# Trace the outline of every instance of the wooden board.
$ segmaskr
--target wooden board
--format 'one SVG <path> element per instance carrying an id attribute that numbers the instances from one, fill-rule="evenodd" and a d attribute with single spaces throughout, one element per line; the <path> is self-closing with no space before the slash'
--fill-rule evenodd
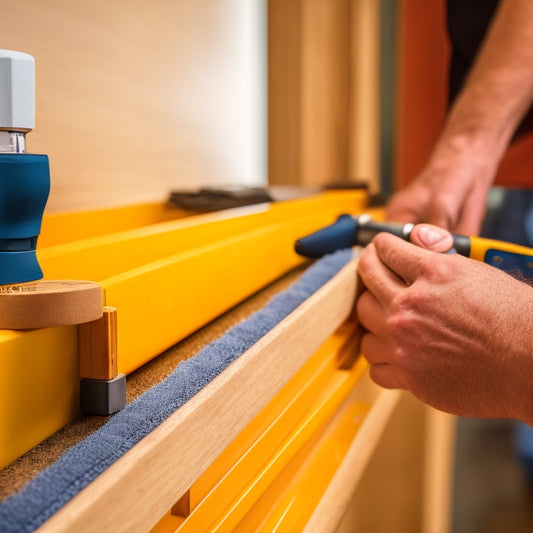
<path id="1" fill-rule="evenodd" d="M 270 400 L 327 338 L 347 319 L 353 308 L 356 291 L 356 258 L 333 278 L 215 379 L 205 388 L 112 466 L 41 527 L 38 531 L 64 531 L 93 532 L 97 520 L 99 530 L 116 532 L 148 529 L 153 527 L 219 454 Z M 122 506 L 127 502 L 127 510 Z"/>
<path id="2" fill-rule="evenodd" d="M 82 324 L 78 327 L 79 363 L 79 376 L 83 378 L 103 380 L 111 380 L 117 376 L 117 309 L 113 307 L 104 307 L 103 311 L 103 315 L 100 319 Z"/>
<path id="3" fill-rule="evenodd" d="M 324 184 L 335 182 L 363 181 L 370 184 L 372 192 L 377 192 L 379 177 L 379 24 L 380 3 L 373 0 L 356 1 L 304 0 L 296 2 L 272 0 L 268 2 L 268 22 L 269 166 L 269 182 L 280 184 Z"/>
<path id="4" fill-rule="evenodd" d="M 338 369 L 352 369 L 358 350 L 354 343 L 358 337 L 354 330 L 355 323 L 349 319 L 316 351 L 275 397 L 247 427 L 224 451 L 191 488 L 188 492 L 191 496 L 188 502 L 187 512 L 181 516 L 186 516 L 206 497 L 228 472 L 245 454 L 249 454 L 262 441 L 266 441 L 265 447 L 271 450 L 276 449 L 291 430 L 299 424 L 312 405 L 324 390 Z M 344 364 L 348 350 L 357 353 L 355 357 L 350 357 L 351 365 Z M 257 458 L 257 463 L 264 464 L 265 456 L 261 453 Z M 247 464 L 245 474 L 251 477 L 253 473 Z M 231 494 L 224 490 L 225 498 L 231 498 Z M 232 484 L 232 490 L 236 485 Z"/>

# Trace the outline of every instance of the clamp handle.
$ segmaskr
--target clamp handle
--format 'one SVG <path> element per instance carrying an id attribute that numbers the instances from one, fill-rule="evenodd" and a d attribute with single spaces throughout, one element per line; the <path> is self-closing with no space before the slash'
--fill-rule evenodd
<path id="1" fill-rule="evenodd" d="M 43 274 L 36 257 L 36 245 L 41 225 L 41 221 L 50 189 L 49 163 L 46 155 L 25 154 L 25 134 L 34 127 L 35 113 L 35 70 L 33 57 L 25 53 L 0 49 L 0 285 L 4 285 L 32 281 L 42 278 Z"/>

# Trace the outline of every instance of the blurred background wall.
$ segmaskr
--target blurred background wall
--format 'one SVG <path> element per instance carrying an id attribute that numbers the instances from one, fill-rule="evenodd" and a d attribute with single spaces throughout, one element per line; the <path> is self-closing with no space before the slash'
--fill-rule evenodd
<path id="1" fill-rule="evenodd" d="M 28 137 L 28 152 L 49 154 L 51 163 L 52 189 L 47 211 L 61 211 L 164 199 L 171 188 L 238 183 L 263 185 L 267 180 L 266 152 L 266 0 L 155 0 L 149 3 L 138 0 L 46 0 L 20 0 L 13 2 L 3 1 L 0 20 L 0 47 L 30 53 L 36 60 L 36 129 Z"/>

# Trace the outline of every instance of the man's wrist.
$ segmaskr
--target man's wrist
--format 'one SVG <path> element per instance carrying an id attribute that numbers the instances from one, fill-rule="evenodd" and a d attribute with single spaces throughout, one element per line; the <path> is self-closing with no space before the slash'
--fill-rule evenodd
<path id="1" fill-rule="evenodd" d="M 494 178 L 501 156 L 499 149 L 483 140 L 467 134 L 459 134 L 455 135 L 447 134 L 440 138 L 429 160 L 426 168 L 431 169 L 431 173 L 437 181 L 444 177 L 450 177 L 455 176 L 462 179 L 481 180 L 490 184 Z"/>

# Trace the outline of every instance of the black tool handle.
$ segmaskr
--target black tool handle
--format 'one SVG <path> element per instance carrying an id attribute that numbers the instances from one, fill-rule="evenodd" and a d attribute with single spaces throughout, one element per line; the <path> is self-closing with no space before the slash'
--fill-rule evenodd
<path id="1" fill-rule="evenodd" d="M 387 232 L 410 242 L 410 235 L 414 225 L 410 223 L 404 224 L 385 222 L 378 222 L 364 215 L 359 217 L 356 234 L 356 243 L 362 246 L 369 244 L 376 235 L 381 232 Z M 471 245 L 470 237 L 457 234 L 453 234 L 453 240 L 454 244 L 451 252 L 455 252 L 466 257 L 470 257 Z"/>

